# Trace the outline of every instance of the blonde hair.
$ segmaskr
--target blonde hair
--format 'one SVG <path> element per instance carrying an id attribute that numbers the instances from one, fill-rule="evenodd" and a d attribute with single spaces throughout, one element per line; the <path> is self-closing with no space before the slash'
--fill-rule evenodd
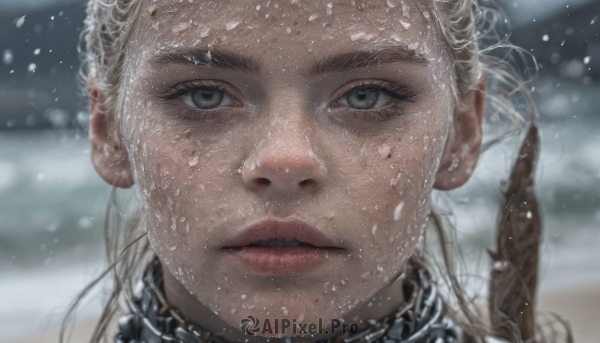
<path id="1" fill-rule="evenodd" d="M 428 13 L 434 17 L 435 28 L 440 40 L 444 43 L 446 52 L 452 61 L 453 73 L 452 88 L 456 110 L 460 105 L 460 100 L 472 90 L 477 90 L 484 74 L 488 83 L 494 85 L 494 93 L 488 93 L 488 111 L 504 114 L 519 129 L 524 118 L 515 105 L 523 102 L 528 105 L 528 114 L 533 123 L 536 111 L 526 85 L 530 78 L 525 78 L 515 70 L 514 59 L 526 60 L 528 54 L 510 43 L 507 36 L 500 36 L 497 26 L 506 23 L 501 12 L 488 0 L 485 7 L 477 0 L 431 0 L 424 4 Z M 104 95 L 103 101 L 109 115 L 117 115 L 127 46 L 139 17 L 145 13 L 141 10 L 149 0 L 89 0 L 87 7 L 87 17 L 81 37 L 80 51 L 82 58 L 81 78 L 84 89 L 92 80 Z M 106 251 L 109 267 L 95 280 L 78 295 L 64 320 L 60 340 L 63 341 L 63 332 L 77 304 L 107 274 L 112 273 L 114 284 L 90 342 L 100 342 L 106 335 L 108 325 L 119 309 L 119 300 L 122 295 L 132 297 L 134 280 L 138 280 L 146 264 L 155 256 L 141 228 L 139 211 L 132 209 L 129 217 L 121 215 L 117 205 L 116 189 L 112 190 L 107 210 L 105 228 Z M 465 332 L 465 342 L 483 342 L 485 336 L 491 333 L 491 327 L 474 314 L 455 275 L 450 245 L 439 215 L 432 207 L 433 224 L 438 228 L 443 254 L 442 271 L 437 273 L 447 279 L 458 305 L 455 316 L 460 321 Z"/>

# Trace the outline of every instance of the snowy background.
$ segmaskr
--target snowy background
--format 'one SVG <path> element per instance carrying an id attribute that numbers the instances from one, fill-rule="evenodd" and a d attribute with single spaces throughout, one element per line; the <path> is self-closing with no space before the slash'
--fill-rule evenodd
<path id="1" fill-rule="evenodd" d="M 97 274 L 102 266 L 102 222 L 109 189 L 94 172 L 90 163 L 86 132 L 87 118 L 84 101 L 79 95 L 75 76 L 78 66 L 76 45 L 85 10 L 81 0 L 0 0 L 0 341 L 54 328 L 72 296 Z M 584 285 L 600 287 L 600 107 L 598 97 L 600 93 L 600 1 L 588 0 L 506 0 L 500 1 L 514 24 L 513 41 L 532 51 L 542 66 L 534 94 L 542 116 L 542 154 L 537 175 L 539 196 L 544 207 L 545 233 L 542 264 L 542 291 Z M 492 244 L 494 225 L 502 188 L 515 152 L 516 138 L 494 148 L 484 155 L 472 180 L 463 188 L 452 193 L 455 218 L 467 259 L 486 266 L 484 250 Z M 80 317 L 93 318 L 99 312 L 98 297 L 80 311 Z M 493 118 L 486 118 L 487 139 L 498 132 Z"/>

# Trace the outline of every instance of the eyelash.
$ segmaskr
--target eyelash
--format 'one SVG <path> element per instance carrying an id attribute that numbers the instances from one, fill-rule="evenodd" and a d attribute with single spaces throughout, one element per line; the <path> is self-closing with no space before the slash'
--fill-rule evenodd
<path id="1" fill-rule="evenodd" d="M 181 83 L 165 91 L 158 91 L 157 97 L 162 100 L 170 102 L 171 100 L 181 99 L 188 93 L 204 88 L 214 88 L 225 93 L 232 98 L 236 107 L 240 107 L 241 105 L 237 97 L 232 94 L 226 87 L 219 83 L 212 81 L 196 80 Z M 168 110 L 176 113 L 176 116 L 186 120 L 208 120 L 220 118 L 220 117 L 229 115 L 229 111 L 223 111 L 223 107 L 205 110 L 189 108 L 174 103 L 169 103 L 166 105 Z"/>
<path id="2" fill-rule="evenodd" d="M 164 92 L 159 92 L 157 97 L 164 100 L 172 100 L 177 99 L 182 97 L 188 93 L 198 90 L 202 88 L 214 88 L 227 94 L 233 98 L 236 99 L 226 88 L 220 84 L 215 82 L 201 81 L 190 81 L 181 83 Z"/>
<path id="3" fill-rule="evenodd" d="M 413 102 L 418 93 L 414 91 L 407 85 L 400 85 L 389 81 L 377 80 L 370 80 L 372 81 L 360 82 L 344 89 L 342 95 L 340 96 L 333 102 L 332 107 L 340 107 L 339 103 L 341 99 L 351 92 L 358 89 L 374 89 L 382 92 L 398 102 L 406 101 Z M 404 114 L 404 109 L 396 105 L 385 105 L 376 109 L 362 110 L 346 107 L 346 109 L 350 111 L 352 116 L 358 119 L 376 121 L 389 119 L 392 117 Z"/>
<path id="4" fill-rule="evenodd" d="M 414 98 L 419 94 L 411 89 L 406 85 L 400 85 L 389 81 L 375 80 L 361 82 L 345 88 L 342 94 L 333 103 L 330 107 L 341 107 L 338 103 L 344 97 L 351 92 L 357 89 L 374 89 L 382 92 L 389 96 L 397 102 L 407 101 L 414 102 Z M 159 91 L 157 97 L 167 101 L 179 99 L 189 93 L 202 88 L 211 87 L 228 94 L 236 103 L 239 107 L 239 102 L 236 97 L 222 85 L 216 82 L 199 80 L 195 81 L 190 81 L 181 83 L 165 91 Z M 376 109 L 364 110 L 354 109 L 346 106 L 346 109 L 354 118 L 370 121 L 384 120 L 404 114 L 404 110 L 396 105 L 385 105 Z M 221 108 L 207 110 L 189 109 L 184 109 L 178 106 L 170 105 L 169 107 L 176 108 L 183 119 L 198 119 L 202 120 L 211 119 L 218 116 Z"/>

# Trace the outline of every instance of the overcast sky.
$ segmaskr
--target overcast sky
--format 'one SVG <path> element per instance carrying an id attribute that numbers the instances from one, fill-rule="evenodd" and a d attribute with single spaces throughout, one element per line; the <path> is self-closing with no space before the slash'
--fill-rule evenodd
<path id="1" fill-rule="evenodd" d="M 533 19 L 542 20 L 548 16 L 569 6 L 578 6 L 586 3 L 590 3 L 597 0 L 497 0 L 504 4 L 514 24 L 520 25 L 532 21 Z M 58 4 L 66 4 L 83 3 L 87 0 L 0 0 L 0 9 L 8 10 L 8 12 L 24 12 L 35 8 L 48 7 Z"/>

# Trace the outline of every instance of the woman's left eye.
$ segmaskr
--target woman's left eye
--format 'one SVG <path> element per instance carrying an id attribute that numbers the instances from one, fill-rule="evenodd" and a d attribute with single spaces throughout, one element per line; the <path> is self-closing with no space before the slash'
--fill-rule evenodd
<path id="1" fill-rule="evenodd" d="M 391 98 L 391 97 L 381 90 L 374 88 L 360 87 L 352 90 L 345 94 L 339 101 L 339 105 L 360 110 L 367 110 L 379 108 L 387 104 Z"/>
<path id="2" fill-rule="evenodd" d="M 200 87 L 202 88 L 195 89 L 188 92 L 182 96 L 182 99 L 185 104 L 191 107 L 203 110 L 208 110 L 220 107 L 232 105 L 233 99 L 225 92 L 221 90 L 216 87 Z"/>

